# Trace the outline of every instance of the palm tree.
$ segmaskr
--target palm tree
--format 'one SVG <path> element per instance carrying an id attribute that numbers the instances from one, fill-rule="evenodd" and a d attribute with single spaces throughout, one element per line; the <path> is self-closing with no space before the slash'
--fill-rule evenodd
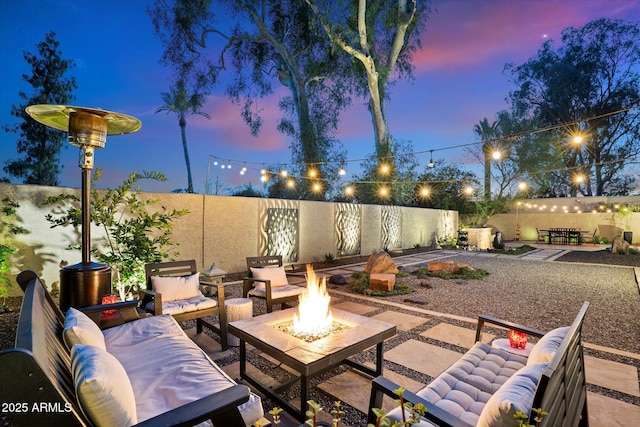
<path id="1" fill-rule="evenodd" d="M 485 166 L 484 171 L 484 196 L 485 200 L 491 200 L 491 153 L 492 147 L 490 143 L 490 140 L 495 138 L 498 122 L 494 121 L 491 125 L 486 117 L 474 126 L 474 132 L 483 142 L 482 150 L 484 155 Z"/>
<path id="2" fill-rule="evenodd" d="M 170 93 L 164 92 L 160 96 L 165 104 L 157 109 L 156 113 L 163 111 L 177 114 L 181 131 L 182 142 L 188 178 L 188 182 L 187 193 L 193 193 L 193 185 L 186 136 L 186 116 L 194 114 L 198 114 L 210 119 L 210 115 L 201 110 L 205 100 L 205 95 L 196 90 L 191 94 L 187 91 L 184 79 L 179 79 L 174 87 L 170 87 Z"/>

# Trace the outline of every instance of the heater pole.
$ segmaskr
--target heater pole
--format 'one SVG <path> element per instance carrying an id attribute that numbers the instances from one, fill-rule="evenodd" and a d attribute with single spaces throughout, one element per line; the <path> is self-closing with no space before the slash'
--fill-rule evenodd
<path id="1" fill-rule="evenodd" d="M 91 169 L 82 168 L 82 185 L 81 189 L 82 217 L 82 263 L 87 264 L 91 262 L 91 240 L 90 233 L 91 225 L 90 192 Z M 80 151 L 86 151 L 85 149 Z"/>

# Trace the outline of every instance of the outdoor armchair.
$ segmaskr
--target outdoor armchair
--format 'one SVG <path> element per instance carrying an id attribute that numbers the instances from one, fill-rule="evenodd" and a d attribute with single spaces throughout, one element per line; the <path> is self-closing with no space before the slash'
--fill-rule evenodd
<path id="1" fill-rule="evenodd" d="M 145 311 L 154 315 L 170 314 L 179 322 L 190 320 L 196 320 L 196 333 L 201 333 L 204 326 L 220 335 L 223 350 L 227 350 L 227 325 L 226 312 L 224 304 L 224 286 L 200 280 L 195 260 L 171 261 L 170 262 L 152 263 L 145 265 L 146 282 L 146 289 L 140 291 L 141 304 Z M 217 288 L 217 295 L 213 297 L 204 296 L 202 292 L 203 288 Z M 216 315 L 219 319 L 219 326 L 212 324 L 203 318 Z"/>
<path id="2" fill-rule="evenodd" d="M 272 312 L 273 306 L 279 304 L 284 308 L 288 302 L 296 301 L 305 288 L 297 285 L 305 282 L 304 275 L 292 276 L 291 281 L 288 277 L 283 266 L 282 256 L 263 256 L 259 257 L 247 257 L 247 265 L 248 275 L 243 281 L 243 298 L 254 297 L 265 299 L 268 313 Z"/>

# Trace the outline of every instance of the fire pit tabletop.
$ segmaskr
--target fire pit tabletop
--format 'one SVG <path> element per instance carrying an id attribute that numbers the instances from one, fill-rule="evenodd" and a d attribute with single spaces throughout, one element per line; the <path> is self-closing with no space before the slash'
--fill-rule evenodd
<path id="1" fill-rule="evenodd" d="M 275 325 L 291 321 L 298 309 L 296 307 L 229 323 L 229 332 L 240 339 L 240 376 L 285 407 L 300 420 L 304 422 L 309 390 L 309 379 L 344 363 L 371 376 L 382 375 L 383 349 L 383 342 L 396 334 L 396 326 L 390 323 L 332 308 L 333 320 L 346 326 L 344 329 L 314 341 L 308 342 L 280 330 Z M 246 347 L 247 343 L 300 373 L 300 378 L 275 390 L 266 386 L 246 372 Z M 286 401 L 278 396 L 278 391 L 292 386 L 301 383 L 301 408 L 294 408 Z M 349 357 L 366 350 L 376 345 L 376 366 L 375 370 L 348 359 Z"/>

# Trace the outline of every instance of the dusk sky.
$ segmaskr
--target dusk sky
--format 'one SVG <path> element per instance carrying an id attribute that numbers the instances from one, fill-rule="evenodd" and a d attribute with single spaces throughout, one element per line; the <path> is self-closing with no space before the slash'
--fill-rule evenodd
<path id="1" fill-rule="evenodd" d="M 134 134 L 107 137 L 106 148 L 96 151 L 96 167 L 105 170 L 98 187 L 112 188 L 122 183 L 132 171 L 152 170 L 165 173 L 169 179 L 164 183 L 143 183 L 143 190 L 168 191 L 187 186 L 186 170 L 176 115 L 154 112 L 162 104 L 160 93 L 169 91 L 170 71 L 159 64 L 163 46 L 154 34 L 146 8 L 153 4 L 153 0 L 0 0 L 0 125 L 15 123 L 9 108 L 20 103 L 18 92 L 22 90 L 30 96 L 34 90 L 21 78 L 32 73 L 22 54 L 23 50 L 37 54 L 36 46 L 50 29 L 56 32 L 63 58 L 76 60 L 76 66 L 66 76 L 75 76 L 78 86 L 73 105 L 101 108 L 134 116 L 143 122 L 142 130 Z M 435 0 L 423 37 L 423 49 L 414 56 L 414 82 L 398 82 L 392 89 L 387 114 L 390 132 L 397 138 L 411 140 L 415 151 L 428 152 L 419 156 L 421 172 L 429 161 L 429 150 L 435 150 L 433 158 L 453 161 L 481 175 L 479 162 L 461 149 L 448 148 L 477 141 L 472 127 L 485 117 L 494 121 L 496 112 L 507 107 L 505 97 L 514 87 L 503 73 L 504 65 L 509 62 L 520 64 L 535 55 L 544 41 L 551 37 L 559 47 L 561 30 L 567 27 L 580 27 L 590 21 L 604 17 L 636 22 L 640 20 L 640 0 Z M 187 133 L 195 191 L 204 192 L 209 155 L 231 161 L 231 171 L 212 167 L 210 179 L 220 178 L 226 188 L 251 183 L 260 188 L 260 167 L 291 162 L 289 139 L 278 132 L 275 125 L 280 115 L 277 104 L 283 89 L 258 103 L 264 112 L 264 125 L 259 137 L 252 137 L 237 108 L 226 99 L 223 82 L 216 87 L 203 109 L 212 117 L 192 116 L 188 117 Z M 371 120 L 365 106 L 366 100 L 354 98 L 352 107 L 342 116 L 338 136 L 347 152 L 349 173 L 358 172 L 359 161 L 374 151 L 374 141 Z M 61 186 L 79 187 L 78 148 L 66 144 L 61 157 L 64 168 L 60 178 Z M 17 157 L 15 146 L 17 135 L 0 131 L 0 166 Z M 239 173 L 244 161 L 249 168 L 245 176 Z"/>

